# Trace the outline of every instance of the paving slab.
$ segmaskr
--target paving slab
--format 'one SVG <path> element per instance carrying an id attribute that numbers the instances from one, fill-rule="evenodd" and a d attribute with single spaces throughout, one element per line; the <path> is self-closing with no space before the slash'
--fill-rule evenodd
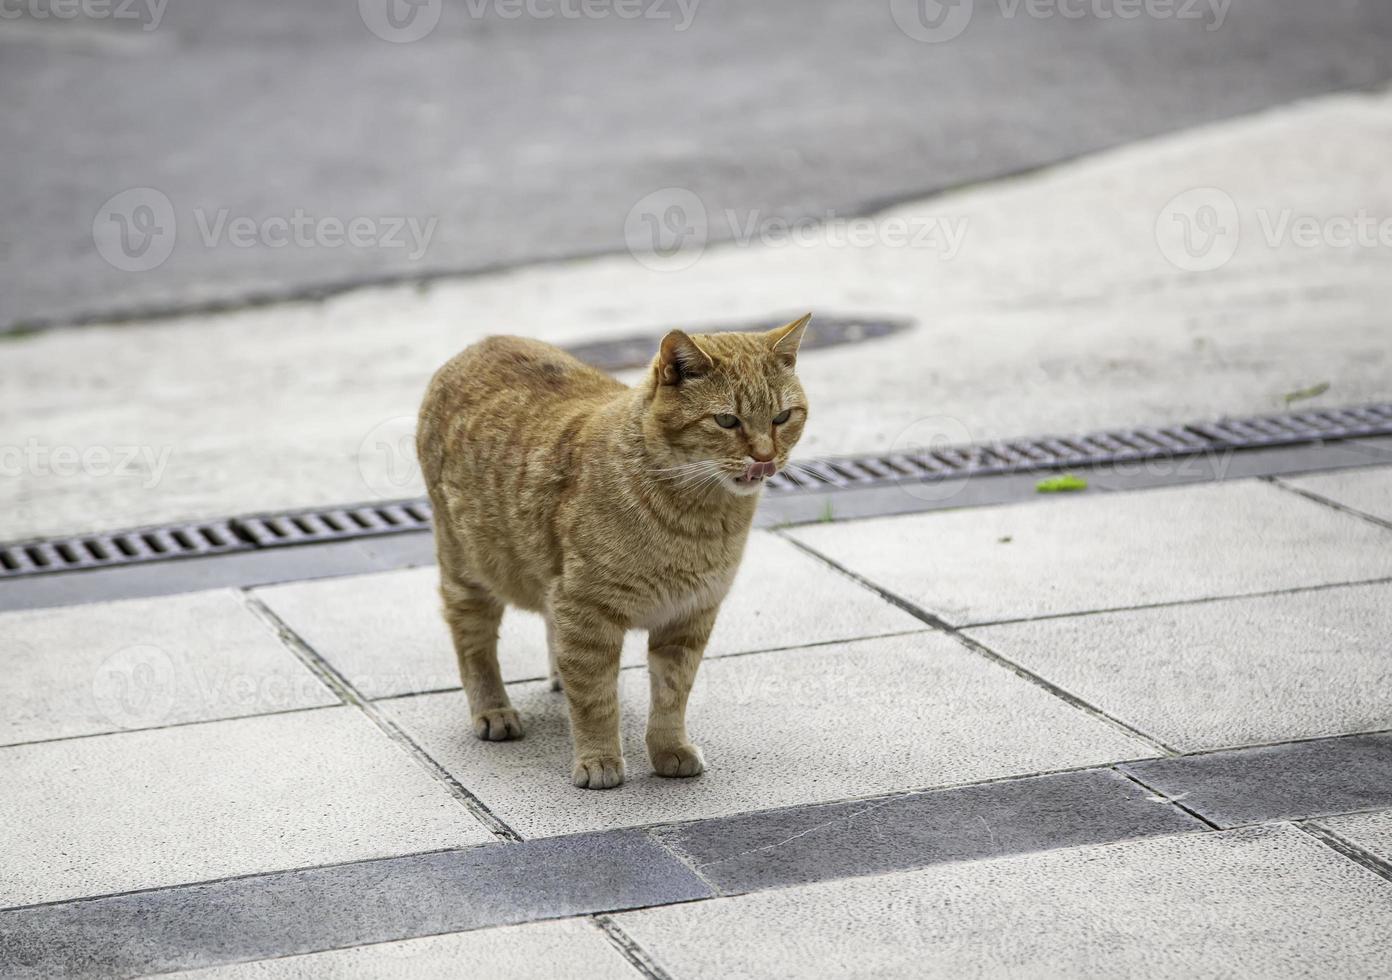
<path id="1" fill-rule="evenodd" d="M 682 861 L 640 831 L 630 830 L 544 841 L 491 845 L 262 875 L 0 912 L 0 973 L 7 977 L 121 976 L 232 964 L 528 922 L 693 900 L 714 894 Z M 374 958 L 348 955 L 304 962 L 309 971 L 364 968 Z M 426 962 L 413 965 L 414 976 L 443 975 L 427 968 L 441 948 L 427 947 Z M 592 944 L 581 942 L 575 949 L 580 960 L 594 962 Z M 397 958 L 414 957 L 417 949 L 408 947 Z"/>
<path id="2" fill-rule="evenodd" d="M 457 975 L 463 969 L 515 980 L 639 980 L 639 975 L 591 920 L 573 919 L 459 933 L 175 973 L 190 980 L 353 980 L 367 976 L 379 980 L 410 980 Z"/>
<path id="3" fill-rule="evenodd" d="M 0 839 L 0 908 L 280 869 L 473 844 L 494 839 L 444 788 L 357 710 L 345 707 L 226 721 L 0 749 L 0 823 L 7 831 Z"/>
<path id="4" fill-rule="evenodd" d="M 970 630 L 969 634 L 998 653 L 1161 742 L 1184 752 L 1392 729 L 1392 664 L 1386 639 L 1392 635 L 1392 584 L 1321 589 L 1308 592 L 1025 622 Z"/>
<path id="5" fill-rule="evenodd" d="M 338 699 L 282 644 L 271 629 L 230 590 L 0 614 L 0 673 L 0 745 L 250 715 L 337 703 Z"/>
<path id="6" fill-rule="evenodd" d="M 1275 820 L 1310 818 L 1392 806 L 1392 733 L 1351 736 L 1124 764 L 1120 768 L 1217 825 L 1227 827 Z"/>
<path id="7" fill-rule="evenodd" d="M 1316 494 L 1352 509 L 1388 522 L 1392 522 L 1392 467 L 1378 467 L 1299 477 L 1284 478 L 1281 482 Z"/>
<path id="8" fill-rule="evenodd" d="M 569 733 L 563 696 L 544 683 L 519 684 L 510 692 L 527 728 L 524 740 L 486 744 L 472 736 L 465 699 L 457 692 L 382 702 L 382 708 L 439 762 L 521 835 L 531 837 L 697 818 L 1094 765 L 1154 755 L 1149 746 L 1067 704 L 941 634 L 918 634 L 715 660 L 704 665 L 692 695 L 687 728 L 706 754 L 707 773 L 693 780 L 662 779 L 650 773 L 642 738 L 648 699 L 646 672 L 629 670 L 620 676 L 629 782 L 614 791 L 600 793 L 571 787 Z"/>
<path id="9" fill-rule="evenodd" d="M 685 978 L 1004 976 L 1056 977 L 1381 976 L 1392 953 L 1392 885 L 1289 825 L 1217 834 L 1191 834 L 957 864 L 917 871 L 798 887 L 683 906 L 623 913 L 616 921 L 672 975 Z"/>
<path id="10" fill-rule="evenodd" d="M 787 534 L 850 570 L 954 624 L 965 625 L 1392 577 L 1392 532 L 1257 480 L 1235 482 L 1104 495 L 1086 494 L 1015 505 L 796 528 Z"/>
<path id="11" fill-rule="evenodd" d="M 1049 774 L 875 800 L 773 810 L 655 828 L 654 837 L 684 856 L 695 871 L 725 894 L 915 868 L 944 863 L 1204 829 L 1206 825 L 1111 769 Z"/>
<path id="12" fill-rule="evenodd" d="M 1388 864 L 1392 866 L 1392 809 L 1373 812 L 1319 819 L 1318 824 L 1334 832 Z"/>
<path id="13" fill-rule="evenodd" d="M 369 698 L 459 687 L 455 656 L 440 611 L 435 568 L 424 569 L 279 586 L 258 591 L 256 595 Z M 923 629 L 923 623 L 772 534 L 753 534 L 740 573 L 724 606 L 707 651 L 708 657 Z M 544 624 L 538 615 L 514 609 L 506 613 L 500 633 L 499 658 L 506 681 L 546 678 L 548 674 Z M 646 663 L 646 633 L 633 632 L 625 644 L 624 663 L 634 666 Z"/>

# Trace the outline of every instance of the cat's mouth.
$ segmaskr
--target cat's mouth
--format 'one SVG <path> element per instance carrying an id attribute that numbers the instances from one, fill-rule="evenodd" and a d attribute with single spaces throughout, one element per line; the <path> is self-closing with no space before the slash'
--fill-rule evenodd
<path id="1" fill-rule="evenodd" d="M 777 465 L 771 462 L 755 462 L 746 467 L 744 471 L 730 478 L 729 482 L 736 493 L 743 494 L 753 493 L 761 489 L 767 479 L 777 473 L 778 469 Z"/>

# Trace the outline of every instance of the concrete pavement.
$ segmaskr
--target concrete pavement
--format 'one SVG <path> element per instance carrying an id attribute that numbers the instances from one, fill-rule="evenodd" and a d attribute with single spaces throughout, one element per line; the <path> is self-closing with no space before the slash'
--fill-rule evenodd
<path id="1" fill-rule="evenodd" d="M 693 698 L 691 725 L 710 766 L 696 781 L 660 780 L 646 771 L 639 737 L 648 686 L 640 659 L 628 656 L 621 683 L 631 780 L 610 793 L 570 787 L 562 699 L 541 680 L 542 649 L 532 626 L 509 623 L 502 638 L 511 692 L 529 728 L 519 743 L 482 743 L 471 737 L 446 638 L 432 620 L 430 575 L 410 570 L 308 583 L 0 614 L 7 665 L 0 855 L 0 970 L 7 976 L 122 976 L 200 968 L 210 977 L 417 976 L 456 955 L 528 975 L 660 977 L 1010 975 L 1376 975 L 1392 950 L 1386 912 L 1392 892 L 1392 677 L 1385 659 L 1392 528 L 1359 507 L 1392 489 L 1392 466 L 1285 481 L 1248 480 L 761 531 Z"/>

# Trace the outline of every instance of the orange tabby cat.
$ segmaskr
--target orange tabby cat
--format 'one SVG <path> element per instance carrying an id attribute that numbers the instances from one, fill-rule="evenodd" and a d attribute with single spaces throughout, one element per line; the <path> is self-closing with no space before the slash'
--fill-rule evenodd
<path id="1" fill-rule="evenodd" d="M 423 401 L 417 437 L 418 453 L 433 506 L 442 595 L 477 736 L 491 741 L 518 738 L 524 732 L 501 679 L 496 650 L 498 628 L 505 604 L 539 612 L 545 616 L 553 676 L 567 696 L 574 747 L 573 782 L 579 787 L 610 788 L 624 781 L 617 690 L 621 645 L 628 629 L 648 630 L 651 701 L 646 740 L 652 767 L 662 776 L 689 777 L 704 771 L 703 757 L 684 728 L 687 699 L 716 615 L 740 562 L 762 484 L 785 464 L 807 421 L 807 400 L 793 370 L 808 316 L 769 333 L 667 334 L 646 378 L 633 389 L 545 343 L 510 337 L 491 337 L 463 351 L 437 372 Z"/>

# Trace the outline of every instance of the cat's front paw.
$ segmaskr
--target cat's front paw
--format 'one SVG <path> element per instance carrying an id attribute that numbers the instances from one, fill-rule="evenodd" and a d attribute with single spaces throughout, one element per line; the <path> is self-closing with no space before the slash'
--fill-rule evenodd
<path id="1" fill-rule="evenodd" d="M 488 741 L 502 741 L 522 738 L 524 733 L 518 712 L 512 708 L 486 710 L 473 717 L 474 732 L 478 738 Z"/>
<path id="2" fill-rule="evenodd" d="M 650 757 L 655 773 L 662 777 L 685 778 L 701 774 L 705 768 L 704 758 L 699 747 L 689 743 L 673 747 L 650 750 Z"/>
<path id="3" fill-rule="evenodd" d="M 573 767 L 572 778 L 574 785 L 581 788 L 596 789 L 606 789 L 616 787 L 624 781 L 625 770 L 624 759 L 620 756 L 593 756 L 577 759 Z"/>

